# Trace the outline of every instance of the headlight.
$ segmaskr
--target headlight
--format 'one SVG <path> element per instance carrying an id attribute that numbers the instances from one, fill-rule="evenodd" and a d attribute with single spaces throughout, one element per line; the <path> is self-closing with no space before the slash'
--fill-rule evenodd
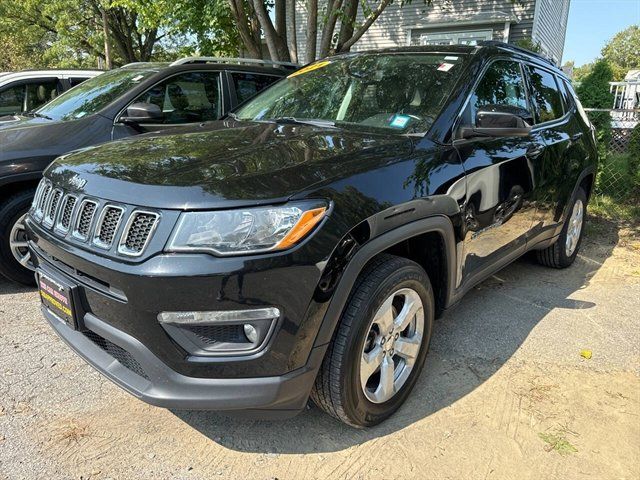
<path id="1" fill-rule="evenodd" d="M 221 211 L 195 212 L 186 212 L 181 215 L 167 247 L 168 251 L 209 251 L 219 255 L 231 255 L 245 253 L 253 253 L 286 249 L 296 244 L 302 239 L 317 225 L 327 212 L 327 207 L 313 204 L 250 208 Z"/>

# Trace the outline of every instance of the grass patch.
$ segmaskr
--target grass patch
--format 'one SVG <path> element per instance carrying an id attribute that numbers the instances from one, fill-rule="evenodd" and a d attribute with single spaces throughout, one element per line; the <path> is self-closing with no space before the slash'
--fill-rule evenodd
<path id="1" fill-rule="evenodd" d="M 577 448 L 572 445 L 561 432 L 553 433 L 541 432 L 537 435 L 546 443 L 545 450 L 547 451 L 551 451 L 553 450 L 563 456 L 572 454 L 578 452 Z"/>
<path id="2" fill-rule="evenodd" d="M 601 217 L 609 220 L 627 222 L 633 224 L 640 224 L 640 206 L 636 203 L 619 201 L 608 195 L 600 194 L 595 194 L 591 199 L 589 203 L 589 213 L 595 216 Z"/>

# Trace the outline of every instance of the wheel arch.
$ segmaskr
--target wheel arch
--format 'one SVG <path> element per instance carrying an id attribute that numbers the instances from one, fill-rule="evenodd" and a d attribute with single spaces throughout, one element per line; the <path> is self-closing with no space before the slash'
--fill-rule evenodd
<path id="1" fill-rule="evenodd" d="M 437 303 L 439 311 L 450 303 L 455 282 L 455 237 L 453 224 L 447 216 L 436 215 L 430 217 L 414 221 L 386 232 L 370 240 L 359 247 L 347 264 L 337 284 L 315 340 L 314 346 L 320 346 L 330 342 L 341 315 L 347 303 L 356 280 L 367 264 L 376 256 L 382 253 L 391 253 L 416 261 L 427 271 L 434 286 L 434 294 L 438 296 Z M 441 254 L 438 265 L 429 265 L 429 255 L 428 248 L 434 245 L 438 241 Z M 413 255 L 416 243 L 426 239 L 425 253 L 418 251 L 418 255 Z M 431 278 L 435 271 L 439 273 L 437 278 Z"/>

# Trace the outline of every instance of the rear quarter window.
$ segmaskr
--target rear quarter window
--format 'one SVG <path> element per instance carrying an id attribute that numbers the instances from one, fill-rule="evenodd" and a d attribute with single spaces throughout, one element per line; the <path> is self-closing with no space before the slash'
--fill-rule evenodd
<path id="1" fill-rule="evenodd" d="M 537 118 L 537 123 L 544 123 L 554 120 L 564 115 L 562 98 L 555 79 L 555 75 L 545 70 L 530 65 L 526 65 L 530 86 L 530 96 Z"/>
<path id="2" fill-rule="evenodd" d="M 271 75 L 257 74 L 245 72 L 234 72 L 231 73 L 237 98 L 237 103 L 240 104 L 256 95 L 256 94 L 281 78 L 279 77 Z"/>

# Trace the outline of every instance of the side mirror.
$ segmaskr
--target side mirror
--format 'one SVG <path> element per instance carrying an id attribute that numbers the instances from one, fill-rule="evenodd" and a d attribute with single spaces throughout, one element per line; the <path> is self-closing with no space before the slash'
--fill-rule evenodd
<path id="1" fill-rule="evenodd" d="M 130 105 L 126 110 L 125 114 L 119 118 L 119 122 L 127 124 L 157 123 L 163 118 L 163 114 L 159 106 L 151 103 L 138 102 Z"/>
<path id="2" fill-rule="evenodd" d="M 524 115 L 530 116 L 527 112 L 515 107 L 502 106 L 500 107 L 492 107 L 480 109 L 476 115 L 476 127 L 463 127 L 460 132 L 462 138 L 483 137 L 520 137 L 529 135 L 532 127 L 525 119 Z"/>

